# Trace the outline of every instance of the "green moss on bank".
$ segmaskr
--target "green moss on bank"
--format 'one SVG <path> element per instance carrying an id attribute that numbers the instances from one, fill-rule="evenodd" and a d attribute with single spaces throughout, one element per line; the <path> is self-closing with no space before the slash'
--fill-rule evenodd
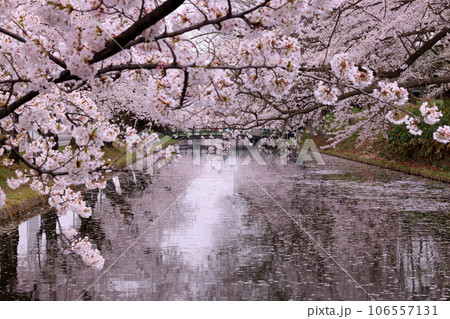
<path id="1" fill-rule="evenodd" d="M 4 210 L 8 210 L 8 211 L 12 208 L 18 207 L 22 203 L 30 201 L 32 198 L 39 197 L 39 193 L 30 189 L 28 185 L 23 185 L 17 189 L 13 190 L 8 187 L 6 181 L 8 178 L 15 177 L 15 170 L 23 170 L 27 167 L 22 163 L 20 164 L 15 164 L 11 166 L 7 167 L 0 166 L 0 186 L 7 196 L 6 203 L 0 211 Z M 1 213 L 0 216 L 1 219 Z"/>

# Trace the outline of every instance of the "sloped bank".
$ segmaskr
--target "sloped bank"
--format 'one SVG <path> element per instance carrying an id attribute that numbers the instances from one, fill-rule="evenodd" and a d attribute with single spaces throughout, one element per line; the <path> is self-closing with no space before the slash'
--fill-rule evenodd
<path id="1" fill-rule="evenodd" d="M 48 197 L 41 195 L 37 194 L 37 195 L 27 199 L 20 203 L 15 205 L 11 205 L 7 207 L 0 209 L 0 223 L 6 220 L 12 220 L 16 219 L 20 220 L 26 217 L 32 217 L 37 214 L 41 214 L 41 210 L 35 208 L 47 205 Z"/>
<path id="2" fill-rule="evenodd" d="M 405 107 L 408 111 L 421 118 L 422 114 L 420 107 L 425 102 L 438 107 L 442 114 L 438 123 L 431 125 L 424 123 L 419 123 L 419 128 L 423 132 L 419 135 L 412 135 L 405 124 L 397 125 L 391 125 L 385 133 L 363 141 L 358 141 L 359 134 L 355 133 L 345 140 L 341 142 L 333 149 L 323 149 L 322 153 L 392 170 L 393 170 L 442 182 L 450 183 L 450 144 L 440 143 L 434 139 L 434 134 L 439 126 L 450 125 L 450 99 L 444 100 L 419 100 L 414 103 L 408 103 Z M 326 130 L 317 135 L 310 134 L 318 146 L 324 146 L 328 144 L 326 138 L 328 133 L 337 133 Z M 334 117 L 329 114 L 328 123 L 334 123 Z M 341 123 L 339 130 L 346 130 L 346 123 Z M 356 113 L 362 112 L 362 108 L 352 109 Z"/>
<path id="3" fill-rule="evenodd" d="M 450 172 L 444 172 L 436 171 L 421 167 L 408 166 L 409 163 L 397 162 L 398 161 L 380 159 L 376 158 L 368 158 L 352 154 L 348 154 L 343 152 L 330 150 L 325 151 L 321 150 L 320 152 L 324 154 L 354 161 L 370 165 L 384 168 L 405 173 L 411 175 L 418 176 L 442 182 L 446 183 L 450 183 Z"/>

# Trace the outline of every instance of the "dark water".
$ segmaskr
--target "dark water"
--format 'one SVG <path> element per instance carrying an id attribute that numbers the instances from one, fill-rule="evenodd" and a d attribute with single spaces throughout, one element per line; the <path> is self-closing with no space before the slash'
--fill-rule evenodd
<path id="1" fill-rule="evenodd" d="M 84 236 L 89 236 L 106 259 L 105 273 L 86 267 L 71 256 L 64 255 L 58 247 L 58 226 L 53 212 L 24 221 L 19 226 L 5 225 L 0 226 L 0 300 L 76 300 L 82 296 L 80 300 L 370 300 L 448 300 L 450 271 L 448 259 L 450 243 L 449 234 L 450 189 L 447 185 L 324 155 L 326 165 L 319 166 L 311 162 L 303 166 L 294 165 L 282 166 L 274 162 L 267 166 L 259 166 L 254 161 L 248 166 L 229 166 L 227 162 L 202 160 L 201 166 L 194 166 L 187 150 L 182 159 L 172 166 L 162 168 L 156 175 L 120 175 L 121 191 L 110 181 L 106 190 L 85 194 L 93 210 L 93 217 L 85 221 L 71 215 L 61 218 L 62 228 L 74 227 Z"/>

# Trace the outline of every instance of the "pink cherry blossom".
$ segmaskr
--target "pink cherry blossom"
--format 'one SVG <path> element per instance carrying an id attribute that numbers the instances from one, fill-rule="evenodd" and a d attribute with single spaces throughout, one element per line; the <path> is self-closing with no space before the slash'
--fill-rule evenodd
<path id="1" fill-rule="evenodd" d="M 130 122 L 146 122 L 149 130 L 159 127 L 188 131 L 192 127 L 227 127 L 232 138 L 256 127 L 300 133 L 299 128 L 309 125 L 320 130 L 324 128 L 323 116 L 332 111 L 336 122 L 331 124 L 330 145 L 335 145 L 357 132 L 362 140 L 386 132 L 386 119 L 395 124 L 406 123 L 411 134 L 422 134 L 419 125 L 435 125 L 443 115 L 435 106 L 421 105 L 421 117 L 415 117 L 404 109 L 409 100 L 408 89 L 428 87 L 430 100 L 448 85 L 448 68 L 449 36 L 448 18 L 450 9 L 445 1 L 412 0 L 408 1 L 336 0 L 209 1 L 85 0 L 24 1 L 0 0 L 0 160 L 3 165 L 12 165 L 9 155 L 13 155 L 28 167 L 8 180 L 8 187 L 27 186 L 49 196 L 48 203 L 61 215 L 73 212 L 84 218 L 92 215 L 79 192 L 74 192 L 72 186 L 85 185 L 88 189 L 105 188 L 105 173 L 114 169 L 112 161 L 104 159 L 103 146 L 110 142 L 125 143 L 131 148 L 143 149 L 158 142 L 158 136 L 138 133 Z M 177 157 L 176 148 L 157 149 L 155 159 L 173 159 Z M 442 126 L 433 134 L 436 141 L 448 144 L 448 127 Z M 94 265 L 104 265 L 95 251 L 85 256 L 85 262 Z M 71 147 L 58 148 L 60 135 L 72 139 Z M 5 202 L 4 192 L 0 191 L 0 208 Z M 351 112 L 354 106 L 362 107 L 360 113 Z M 340 130 L 341 123 L 354 123 Z M 400 114 L 409 114 L 399 120 Z"/>
<path id="2" fill-rule="evenodd" d="M 446 144 L 450 142 L 450 126 L 444 125 L 446 126 L 440 127 L 433 133 L 433 137 L 436 141 Z"/>

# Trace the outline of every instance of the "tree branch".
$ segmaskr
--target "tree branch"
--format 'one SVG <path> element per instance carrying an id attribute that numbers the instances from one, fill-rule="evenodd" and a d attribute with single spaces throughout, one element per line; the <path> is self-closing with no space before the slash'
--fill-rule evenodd
<path id="1" fill-rule="evenodd" d="M 27 41 L 24 38 L 16 34 L 5 29 L 1 27 L 0 28 L 0 33 L 2 33 L 11 37 L 21 42 L 25 43 Z"/>
<path id="2" fill-rule="evenodd" d="M 433 38 L 426 42 L 418 49 L 412 54 L 408 58 L 404 63 L 408 67 L 410 66 L 418 59 L 435 45 L 439 41 L 445 37 L 450 32 L 450 28 L 448 27 L 442 30 L 436 34 Z M 380 77 L 389 78 L 394 78 L 399 77 L 405 69 L 401 67 L 394 71 L 389 71 L 381 72 L 377 75 Z"/>
<path id="3" fill-rule="evenodd" d="M 123 50 L 123 49 L 129 42 L 133 40 L 144 31 L 155 24 L 178 8 L 185 0 L 168 0 L 158 7 L 144 16 L 119 35 L 107 42 L 104 49 L 96 53 L 92 59 L 88 62 L 91 64 L 104 60 L 109 57 L 110 57 Z"/>

